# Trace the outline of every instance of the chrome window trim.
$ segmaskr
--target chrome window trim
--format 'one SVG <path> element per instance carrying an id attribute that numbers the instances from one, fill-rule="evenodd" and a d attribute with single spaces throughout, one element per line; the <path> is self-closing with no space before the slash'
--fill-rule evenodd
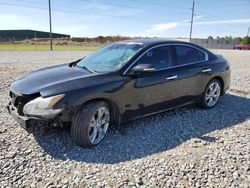
<path id="1" fill-rule="evenodd" d="M 169 44 L 162 44 L 154 46 L 150 48 L 143 53 L 132 63 L 131 64 L 123 73 L 123 75 L 127 75 L 126 74 L 133 65 L 144 55 L 149 51 L 156 48 L 166 46 L 175 46 L 173 45 L 187 46 L 195 49 L 203 53 L 204 53 L 205 57 L 205 60 L 199 61 L 194 62 L 181 65 L 178 65 L 174 66 L 161 69 L 157 70 L 154 71 L 159 71 L 173 68 L 180 67 L 184 66 L 189 65 L 195 64 L 208 61 L 209 57 L 207 53 L 204 51 L 194 46 L 188 44 L 180 43 L 174 44 L 176 43 L 171 43 Z"/>

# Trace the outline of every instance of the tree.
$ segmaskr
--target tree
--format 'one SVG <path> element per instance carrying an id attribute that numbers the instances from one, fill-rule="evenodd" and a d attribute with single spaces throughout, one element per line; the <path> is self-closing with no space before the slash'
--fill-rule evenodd
<path id="1" fill-rule="evenodd" d="M 241 43 L 242 42 L 242 38 L 240 37 L 236 37 L 233 39 L 239 42 L 237 43 Z"/>
<path id="2" fill-rule="evenodd" d="M 211 40 L 213 40 L 213 38 L 214 37 L 210 36 L 206 39 Z"/>
<path id="3" fill-rule="evenodd" d="M 226 35 L 225 40 L 233 40 L 233 37 L 231 36 L 227 36 Z"/>
<path id="4" fill-rule="evenodd" d="M 101 43 L 102 44 L 106 42 L 105 37 L 103 36 L 98 36 L 97 38 L 97 42 Z"/>
<path id="5" fill-rule="evenodd" d="M 244 37 L 242 40 L 241 44 L 250 44 L 250 37 Z"/>

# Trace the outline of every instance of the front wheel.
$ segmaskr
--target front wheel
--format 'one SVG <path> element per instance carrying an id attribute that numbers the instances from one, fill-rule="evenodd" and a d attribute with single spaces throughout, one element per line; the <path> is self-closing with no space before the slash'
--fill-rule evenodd
<path id="1" fill-rule="evenodd" d="M 110 122 L 110 111 L 107 104 L 104 102 L 92 102 L 87 104 L 78 110 L 74 116 L 73 119 L 71 127 L 71 135 L 74 142 L 78 145 L 84 147 L 91 147 L 95 146 L 100 143 L 103 139 L 108 129 Z"/>
<path id="2" fill-rule="evenodd" d="M 216 79 L 212 79 L 207 85 L 202 97 L 202 101 L 201 101 L 200 105 L 205 108 L 211 108 L 215 106 L 218 102 L 221 95 L 221 91 L 222 89 L 220 81 Z"/>

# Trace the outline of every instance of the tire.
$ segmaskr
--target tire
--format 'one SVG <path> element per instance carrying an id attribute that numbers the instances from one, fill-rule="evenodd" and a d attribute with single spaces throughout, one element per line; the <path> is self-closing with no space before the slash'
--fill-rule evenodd
<path id="1" fill-rule="evenodd" d="M 200 106 L 204 108 L 212 108 L 217 105 L 218 102 L 220 98 L 222 90 L 222 86 L 220 81 L 216 79 L 212 79 L 207 85 L 203 93 L 202 99 L 200 103 Z M 217 90 L 215 88 L 216 86 Z M 212 89 L 213 87 L 214 89 L 214 90 Z"/>
<path id="2" fill-rule="evenodd" d="M 105 102 L 99 101 L 101 102 L 94 102 L 88 103 L 82 107 L 74 114 L 72 123 L 71 128 L 71 136 L 73 141 L 78 145 L 82 147 L 93 147 L 100 143 L 103 139 L 107 131 L 108 127 L 110 123 L 110 111 L 107 104 Z"/>

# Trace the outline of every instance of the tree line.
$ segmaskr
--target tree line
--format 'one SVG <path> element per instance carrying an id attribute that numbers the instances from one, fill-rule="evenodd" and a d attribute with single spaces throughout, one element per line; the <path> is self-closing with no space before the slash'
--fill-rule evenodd
<path id="1" fill-rule="evenodd" d="M 230 40 L 235 40 L 239 42 L 239 44 L 250 44 L 250 37 L 246 36 L 247 37 L 234 37 L 230 36 L 222 37 L 216 36 L 218 37 L 214 38 L 211 36 L 210 35 L 207 39 L 223 40 L 232 41 Z"/>

